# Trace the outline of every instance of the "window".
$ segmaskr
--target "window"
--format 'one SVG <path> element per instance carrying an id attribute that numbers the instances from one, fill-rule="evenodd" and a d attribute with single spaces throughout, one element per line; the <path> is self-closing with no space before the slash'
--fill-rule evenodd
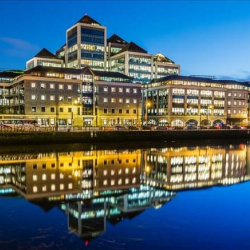
<path id="1" fill-rule="evenodd" d="M 137 99 L 133 99 L 133 103 L 136 104 L 137 103 Z"/>
<path id="2" fill-rule="evenodd" d="M 53 83 L 50 84 L 50 89 L 54 89 L 55 88 L 55 84 Z"/>
<path id="3" fill-rule="evenodd" d="M 228 105 L 230 106 L 231 105 L 231 101 L 228 101 Z"/>
<path id="4" fill-rule="evenodd" d="M 231 110 L 228 110 L 228 114 L 231 114 Z"/>
<path id="5" fill-rule="evenodd" d="M 55 112 L 55 108 L 53 107 L 51 107 L 50 110 L 50 112 L 53 112 L 51 113 Z"/>
<path id="6" fill-rule="evenodd" d="M 111 98 L 111 103 L 115 103 L 116 102 L 116 98 Z"/>
<path id="7" fill-rule="evenodd" d="M 68 102 L 71 102 L 72 101 L 72 97 L 70 95 L 68 98 Z"/>
<path id="8" fill-rule="evenodd" d="M 126 114 L 129 114 L 129 110 L 126 110 Z"/>
<path id="9" fill-rule="evenodd" d="M 119 109 L 119 114 L 122 114 L 122 109 Z"/>
<path id="10" fill-rule="evenodd" d="M 53 95 L 50 96 L 50 101 L 54 101 L 55 100 L 55 96 Z"/>
<path id="11" fill-rule="evenodd" d="M 47 177 L 46 174 L 42 174 L 42 180 L 46 180 Z"/>
<path id="12" fill-rule="evenodd" d="M 36 83 L 34 82 L 32 83 L 31 84 L 31 88 L 36 88 Z"/>
<path id="13" fill-rule="evenodd" d="M 234 93 L 234 97 L 238 96 L 237 95 L 237 93 Z"/>
<path id="14" fill-rule="evenodd" d="M 232 93 L 228 93 L 228 97 L 231 97 Z"/>
<path id="15" fill-rule="evenodd" d="M 59 111 L 62 112 L 63 112 L 63 108 L 60 108 Z"/>
<path id="16" fill-rule="evenodd" d="M 111 92 L 116 92 L 116 88 L 115 87 L 111 87 Z"/>
<path id="17" fill-rule="evenodd" d="M 133 89 L 133 93 L 136 94 L 137 93 L 137 89 Z"/>
<path id="18" fill-rule="evenodd" d="M 36 95 L 31 95 L 31 100 L 36 100 Z"/>
<path id="19" fill-rule="evenodd" d="M 237 105 L 237 103 L 238 102 L 234 101 L 234 105 Z"/>
<path id="20" fill-rule="evenodd" d="M 67 86 L 68 90 L 72 90 L 72 85 L 70 84 Z"/>
<path id="21" fill-rule="evenodd" d="M 54 180 L 55 178 L 55 174 L 53 174 L 55 173 L 51 174 L 51 179 Z"/>
<path id="22" fill-rule="evenodd" d="M 107 183 L 107 180 L 104 180 L 103 183 L 103 185 L 107 185 L 108 181 Z"/>
<path id="23" fill-rule="evenodd" d="M 126 88 L 126 93 L 130 93 L 130 88 Z"/>
<path id="24" fill-rule="evenodd" d="M 130 103 L 130 99 L 126 99 L 126 103 Z"/>
<path id="25" fill-rule="evenodd" d="M 51 166 L 51 168 L 55 168 L 55 163 L 52 163 Z"/>
<path id="26" fill-rule="evenodd" d="M 51 187 L 51 191 L 55 191 L 55 184 L 52 184 Z"/>
<path id="27" fill-rule="evenodd" d="M 236 112 L 238 111 L 234 110 L 234 114 L 238 113 Z"/>
<path id="28" fill-rule="evenodd" d="M 36 107 L 31 107 L 31 111 L 34 112 L 36 112 Z"/>
<path id="29" fill-rule="evenodd" d="M 72 112 L 72 108 L 68 108 L 68 113 L 71 113 Z"/>
<path id="30" fill-rule="evenodd" d="M 33 164 L 33 169 L 37 169 L 37 164 Z"/>
<path id="31" fill-rule="evenodd" d="M 104 170 L 103 173 L 103 175 L 107 175 L 107 170 Z"/>
<path id="32" fill-rule="evenodd" d="M 59 96 L 59 100 L 60 102 L 64 101 L 64 97 L 63 96 Z"/>
<path id="33" fill-rule="evenodd" d="M 73 184 L 71 183 L 68 184 L 68 189 L 72 189 L 73 188 Z"/>
<path id="34" fill-rule="evenodd" d="M 111 112 L 113 115 L 115 113 L 115 109 L 112 109 Z"/>
<path id="35" fill-rule="evenodd" d="M 38 180 L 37 175 L 33 175 L 33 181 L 37 181 Z"/>
<path id="36" fill-rule="evenodd" d="M 59 90 L 63 90 L 64 89 L 64 85 L 63 84 L 59 84 Z"/>
<path id="37" fill-rule="evenodd" d="M 64 179 L 64 174 L 60 173 L 60 179 Z"/>
<path id="38" fill-rule="evenodd" d="M 45 95 L 41 95 L 41 99 L 42 101 L 46 100 L 46 96 Z"/>
<path id="39" fill-rule="evenodd" d="M 46 186 L 43 186 L 42 189 L 43 193 L 44 192 L 47 190 Z"/>
<path id="40" fill-rule="evenodd" d="M 123 93 L 123 88 L 119 87 L 121 88 L 118 89 L 119 93 Z"/>
<path id="41" fill-rule="evenodd" d="M 64 184 L 60 184 L 60 190 L 64 190 Z"/>
<path id="42" fill-rule="evenodd" d="M 103 87 L 103 91 L 106 92 L 108 92 L 108 87 Z"/>
<path id="43" fill-rule="evenodd" d="M 123 103 L 123 98 L 119 98 L 119 103 Z"/>
<path id="44" fill-rule="evenodd" d="M 45 83 L 41 83 L 40 87 L 41 85 L 41 89 L 45 89 L 46 88 L 46 84 Z"/>
<path id="45" fill-rule="evenodd" d="M 45 169 L 46 169 L 46 164 L 42 164 L 42 168 Z"/>
<path id="46" fill-rule="evenodd" d="M 37 186 L 33 186 L 33 191 L 35 194 L 38 190 Z"/>
<path id="47" fill-rule="evenodd" d="M 106 109 L 104 109 L 103 113 L 104 111 L 104 114 L 107 114 L 108 110 Z"/>
<path id="48" fill-rule="evenodd" d="M 108 102 L 108 98 L 103 98 L 103 102 L 107 103 Z"/>
<path id="49" fill-rule="evenodd" d="M 45 107 L 41 107 L 41 112 L 45 112 Z"/>
<path id="50" fill-rule="evenodd" d="M 136 114 L 137 113 L 135 109 L 133 110 L 133 114 Z"/>

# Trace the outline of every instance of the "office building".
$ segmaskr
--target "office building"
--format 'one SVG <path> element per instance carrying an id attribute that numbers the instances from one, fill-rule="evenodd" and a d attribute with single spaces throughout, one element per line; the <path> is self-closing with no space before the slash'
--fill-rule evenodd
<path id="1" fill-rule="evenodd" d="M 99 70 L 106 70 L 106 52 L 107 34 L 106 28 L 96 21 L 87 15 L 80 19 L 80 20 L 66 31 L 65 61 L 66 67 L 71 68 L 81 68 L 89 65 L 92 69 Z"/>
<path id="2" fill-rule="evenodd" d="M 192 77 L 173 75 L 154 80 L 143 88 L 143 102 L 142 104 L 144 112 L 143 118 L 144 123 L 151 124 L 169 125 L 183 127 L 187 125 L 212 125 L 216 123 L 241 124 L 248 125 L 249 109 L 249 88 L 250 86 L 248 82 L 241 82 L 226 80 L 216 80 L 208 78 Z"/>

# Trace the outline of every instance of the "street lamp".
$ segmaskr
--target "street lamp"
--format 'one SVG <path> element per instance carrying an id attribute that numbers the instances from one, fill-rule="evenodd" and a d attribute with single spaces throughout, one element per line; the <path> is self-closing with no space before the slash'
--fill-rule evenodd
<path id="1" fill-rule="evenodd" d="M 209 119 L 208 121 L 209 117 L 209 112 L 211 108 L 212 110 L 213 106 L 212 105 L 208 105 L 207 110 L 207 122 L 209 126 Z"/>
<path id="2" fill-rule="evenodd" d="M 148 109 L 151 105 L 151 103 L 150 102 L 146 102 L 146 125 L 148 125 Z"/>
<path id="3" fill-rule="evenodd" d="M 71 125 L 73 129 L 74 123 L 74 117 L 73 106 L 78 104 L 78 102 L 76 99 L 73 103 L 73 98 L 72 100 L 71 113 Z"/>

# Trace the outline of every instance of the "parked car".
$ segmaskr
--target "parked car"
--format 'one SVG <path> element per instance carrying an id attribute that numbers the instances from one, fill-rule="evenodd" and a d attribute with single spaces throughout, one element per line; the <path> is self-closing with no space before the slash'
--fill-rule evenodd
<path id="1" fill-rule="evenodd" d="M 166 126 L 157 126 L 153 129 L 156 130 L 168 130 L 168 127 Z"/>
<path id="2" fill-rule="evenodd" d="M 139 128 L 135 126 L 128 126 L 128 130 L 139 130 Z"/>

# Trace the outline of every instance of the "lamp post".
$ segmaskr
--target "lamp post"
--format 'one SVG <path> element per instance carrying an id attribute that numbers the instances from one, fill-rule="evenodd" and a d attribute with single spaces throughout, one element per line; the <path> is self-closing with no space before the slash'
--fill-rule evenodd
<path id="1" fill-rule="evenodd" d="M 209 126 L 209 119 L 208 121 L 209 117 L 209 113 L 210 109 L 212 109 L 213 106 L 212 105 L 208 105 L 207 112 L 207 122 Z"/>
<path id="2" fill-rule="evenodd" d="M 76 99 L 73 103 L 73 98 L 72 100 L 71 113 L 71 125 L 73 129 L 74 123 L 74 114 L 73 109 L 74 105 L 77 105 L 78 103 L 78 102 Z"/>

